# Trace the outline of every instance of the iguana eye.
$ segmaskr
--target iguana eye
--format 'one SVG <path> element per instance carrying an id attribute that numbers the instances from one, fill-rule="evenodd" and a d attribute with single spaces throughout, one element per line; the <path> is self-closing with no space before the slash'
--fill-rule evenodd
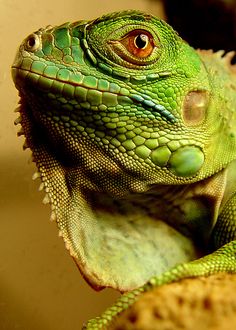
<path id="1" fill-rule="evenodd" d="M 117 61 L 118 64 L 122 64 L 124 66 L 122 60 L 126 60 L 126 67 L 133 68 L 139 68 L 146 67 L 156 62 L 160 55 L 160 51 L 161 45 L 160 41 L 157 35 L 153 32 L 146 30 L 137 28 L 123 34 L 119 33 L 119 37 L 115 35 L 118 33 L 111 33 L 110 37 L 106 44 L 109 50 L 108 54 L 113 61 Z M 125 30 L 127 31 L 127 26 Z"/>
<path id="2" fill-rule="evenodd" d="M 126 35 L 125 37 L 120 40 L 120 42 L 127 50 L 130 54 L 138 58 L 143 59 L 144 59 L 151 55 L 155 47 L 154 41 L 152 36 L 148 31 L 140 30 L 134 30 Z"/>

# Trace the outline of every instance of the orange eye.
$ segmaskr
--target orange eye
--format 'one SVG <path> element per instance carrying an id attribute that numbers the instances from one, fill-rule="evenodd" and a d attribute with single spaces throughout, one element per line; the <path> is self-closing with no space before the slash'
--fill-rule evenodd
<path id="1" fill-rule="evenodd" d="M 138 58 L 142 58 L 144 59 L 148 57 L 153 51 L 155 47 L 152 35 L 148 32 L 143 30 L 134 30 L 128 34 L 122 39 L 120 41 L 121 44 L 133 55 Z"/>

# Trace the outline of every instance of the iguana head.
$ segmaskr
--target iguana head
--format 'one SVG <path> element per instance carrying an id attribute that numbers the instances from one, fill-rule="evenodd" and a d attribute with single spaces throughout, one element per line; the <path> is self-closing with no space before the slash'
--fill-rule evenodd
<path id="1" fill-rule="evenodd" d="M 173 229 L 159 221 L 155 195 L 161 186 L 193 183 L 221 169 L 231 159 L 224 159 L 223 163 L 213 159 L 214 149 L 209 147 L 219 125 L 209 126 L 218 116 L 212 109 L 212 90 L 207 71 L 197 53 L 188 45 L 164 22 L 150 15 L 134 11 L 106 15 L 96 20 L 68 23 L 52 28 L 41 29 L 27 37 L 20 47 L 12 68 L 13 79 L 21 97 L 20 113 L 22 126 L 27 144 L 31 150 L 60 231 L 69 250 L 87 281 L 96 288 L 110 286 L 125 291 L 143 284 L 149 277 L 178 262 L 190 259 L 195 252 L 190 241 Z M 209 166 L 211 157 L 213 165 Z"/>

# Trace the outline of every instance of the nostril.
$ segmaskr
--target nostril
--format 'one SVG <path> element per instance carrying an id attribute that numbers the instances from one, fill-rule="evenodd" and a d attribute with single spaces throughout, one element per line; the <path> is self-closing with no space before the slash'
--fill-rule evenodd
<path id="1" fill-rule="evenodd" d="M 25 46 L 28 51 L 33 51 L 37 50 L 40 44 L 40 40 L 38 35 L 36 34 L 32 34 L 26 39 Z"/>
<path id="2" fill-rule="evenodd" d="M 29 47 L 31 47 L 35 46 L 35 44 L 36 42 L 34 37 L 30 37 L 32 38 L 29 38 L 27 43 Z"/>

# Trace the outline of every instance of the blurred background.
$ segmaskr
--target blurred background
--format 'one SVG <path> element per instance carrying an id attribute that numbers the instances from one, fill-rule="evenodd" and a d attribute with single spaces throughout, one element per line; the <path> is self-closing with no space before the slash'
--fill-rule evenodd
<path id="1" fill-rule="evenodd" d="M 75 265 L 65 249 L 62 240 L 58 238 L 57 224 L 49 222 L 49 207 L 42 204 L 43 194 L 37 191 L 40 182 L 30 180 L 36 168 L 30 161 L 30 151 L 21 151 L 24 139 L 15 137 L 18 129 L 12 124 L 17 116 L 14 112 L 18 101 L 18 96 L 11 80 L 10 69 L 18 46 L 26 36 L 40 27 L 44 27 L 49 24 L 54 25 L 81 19 L 91 19 L 108 12 L 127 9 L 139 9 L 169 20 L 185 39 L 195 47 L 232 50 L 236 49 L 235 42 L 236 31 L 235 26 L 236 0 L 182 1 L 167 0 L 163 2 L 159 0 L 119 0 L 115 1 L 107 0 L 39 0 L 0 0 L 0 144 L 0 326 L 0 330 L 11 330 L 15 329 L 28 330 L 69 330 L 80 329 L 84 321 L 99 314 L 114 301 L 118 294 L 110 290 L 105 290 L 99 293 L 95 292 L 85 283 Z"/>

